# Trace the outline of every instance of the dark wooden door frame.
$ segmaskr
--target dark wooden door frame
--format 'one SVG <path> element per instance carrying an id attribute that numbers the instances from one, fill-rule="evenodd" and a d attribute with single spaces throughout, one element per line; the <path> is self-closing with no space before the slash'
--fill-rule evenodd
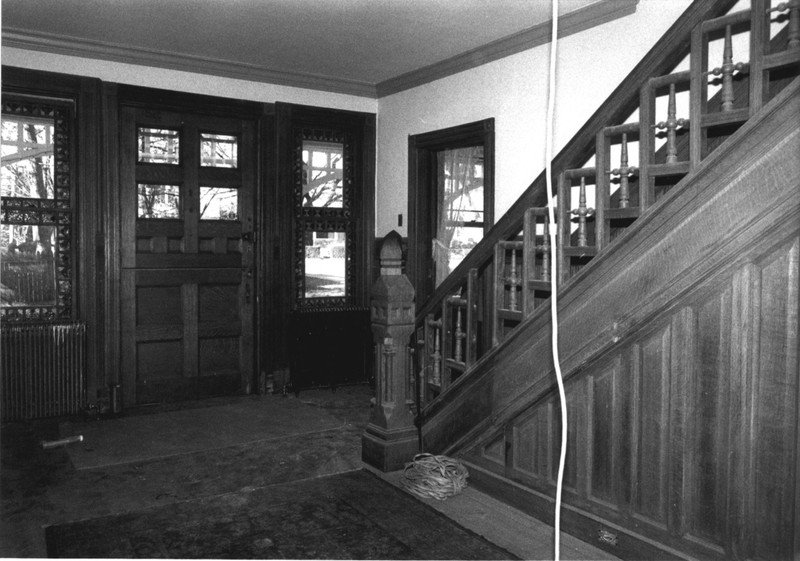
<path id="1" fill-rule="evenodd" d="M 104 309 L 105 345 L 105 383 L 120 383 L 122 335 L 120 310 L 122 305 L 120 289 L 121 271 L 121 216 L 119 178 L 119 111 L 122 106 L 181 112 L 192 112 L 212 116 L 253 120 L 257 130 L 255 153 L 257 171 L 254 198 L 254 214 L 257 232 L 254 253 L 256 280 L 267 278 L 264 272 L 265 260 L 261 254 L 264 247 L 260 242 L 262 233 L 258 224 L 264 224 L 262 216 L 264 179 L 262 156 L 265 152 L 263 130 L 269 127 L 272 119 L 270 104 L 110 83 L 103 83 L 101 101 L 102 111 L 101 136 L 103 140 L 104 185 L 101 196 L 101 208 L 105 230 L 105 292 L 98 296 Z M 254 379 L 250 385 L 251 390 L 257 387 L 257 373 L 264 369 L 263 362 L 264 335 L 259 306 L 261 283 L 256 281 L 254 316 L 254 346 L 257 350 L 253 367 Z"/>
<path id="2" fill-rule="evenodd" d="M 484 234 L 490 229 L 494 221 L 494 118 L 483 120 L 408 137 L 408 254 L 406 266 L 406 273 L 415 288 L 418 309 L 428 300 L 434 289 L 430 240 L 435 230 L 436 191 L 430 188 L 436 181 L 436 153 L 443 150 L 482 145 L 484 149 Z"/>
<path id="3" fill-rule="evenodd" d="M 288 328 L 295 299 L 294 282 L 296 275 L 294 268 L 294 214 L 293 199 L 295 176 L 293 167 L 295 144 L 294 131 L 301 127 L 327 129 L 346 132 L 353 137 L 353 180 L 355 188 L 352 212 L 357 222 L 355 229 L 356 240 L 354 285 L 352 292 L 352 306 L 368 307 L 371 282 L 374 241 L 375 162 L 376 116 L 370 113 L 331 109 L 278 102 L 275 106 L 274 137 L 274 188 L 269 192 L 266 204 L 266 222 L 269 226 L 271 242 L 267 252 L 272 260 L 275 292 L 267 296 L 274 314 L 271 344 L 274 350 L 273 369 L 282 370 L 289 367 L 289 337 Z"/>

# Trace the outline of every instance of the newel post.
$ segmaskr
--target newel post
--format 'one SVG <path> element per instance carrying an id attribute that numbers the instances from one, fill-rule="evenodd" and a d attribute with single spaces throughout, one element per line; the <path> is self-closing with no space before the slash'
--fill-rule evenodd
<path id="1" fill-rule="evenodd" d="M 401 236 L 393 230 L 384 238 L 380 253 L 380 275 L 373 285 L 371 292 L 371 325 L 375 350 L 375 404 L 370 421 L 362 437 L 362 461 L 386 472 L 402 468 L 406 462 L 410 462 L 418 451 L 417 433 L 408 403 L 413 396 L 408 395 L 409 387 L 410 358 L 408 348 L 408 343 L 413 332 L 415 319 L 414 288 L 402 271 L 402 259 Z"/>

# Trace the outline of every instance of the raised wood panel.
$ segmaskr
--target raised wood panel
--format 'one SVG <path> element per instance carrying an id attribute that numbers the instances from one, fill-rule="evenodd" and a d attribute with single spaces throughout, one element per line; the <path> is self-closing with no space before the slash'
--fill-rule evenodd
<path id="1" fill-rule="evenodd" d="M 503 433 L 502 433 L 487 444 L 482 451 L 482 456 L 487 459 L 501 466 L 505 466 L 505 438 Z"/>
<path id="2" fill-rule="evenodd" d="M 513 443 L 513 468 L 521 473 L 540 480 L 544 483 L 551 483 L 554 479 L 552 456 L 553 440 L 552 422 L 553 418 L 553 400 L 549 400 L 534 408 L 527 417 L 512 427 Z"/>
<path id="3" fill-rule="evenodd" d="M 238 337 L 222 337 L 218 338 L 200 338 L 199 343 L 199 376 L 220 375 L 235 375 L 238 371 L 240 347 Z"/>
<path id="4" fill-rule="evenodd" d="M 586 452 L 586 425 L 584 421 L 584 410 L 581 404 L 585 403 L 585 384 L 575 384 L 565 389 L 568 416 L 567 423 L 567 448 L 563 479 L 564 490 L 578 494 L 579 479 L 585 481 L 585 475 L 586 463 L 582 461 Z M 553 408 L 554 443 L 552 447 L 553 458 L 553 464 L 557 466 L 559 460 L 562 428 L 560 403 Z"/>
<path id="5" fill-rule="evenodd" d="M 136 288 L 136 326 L 170 325 L 175 323 L 177 319 L 181 317 L 181 301 L 180 288 L 176 286 L 141 286 Z"/>
<path id="6" fill-rule="evenodd" d="M 589 481 L 589 499 L 601 501 L 613 506 L 617 503 L 617 468 L 620 431 L 615 420 L 616 412 L 620 410 L 620 401 L 617 389 L 619 383 L 620 371 L 619 364 L 615 363 L 588 378 L 590 391 L 587 402 L 589 413 L 588 417 L 590 424 L 588 431 L 590 436 Z"/>
<path id="7" fill-rule="evenodd" d="M 728 515 L 727 492 L 727 454 L 729 443 L 727 437 L 728 401 L 729 344 L 731 337 L 731 287 L 727 286 L 706 301 L 699 304 L 695 309 L 696 322 L 694 326 L 696 345 L 695 366 L 692 371 L 693 378 L 690 382 L 686 416 L 690 421 L 686 428 L 687 440 L 684 462 L 686 466 L 684 487 L 686 491 L 684 499 L 688 534 L 693 538 L 711 547 L 721 548 L 725 537 L 725 527 Z"/>
<path id="8" fill-rule="evenodd" d="M 222 323 L 229 322 L 237 324 L 241 321 L 239 308 L 240 288 L 238 284 L 222 285 L 218 285 L 204 284 L 199 287 L 199 321 L 202 323 L 212 322 L 217 323 Z"/>
<path id="9" fill-rule="evenodd" d="M 138 342 L 136 348 L 137 371 L 146 371 L 150 373 L 150 379 L 161 380 L 167 378 L 181 378 L 184 370 L 183 366 L 182 345 L 180 340 L 168 341 Z"/>
<path id="10" fill-rule="evenodd" d="M 760 264 L 760 274 L 756 280 L 759 308 L 757 332 L 755 419 L 754 449 L 752 455 L 754 474 L 754 509 L 752 520 L 755 539 L 753 554 L 760 559 L 788 559 L 799 554 L 797 550 L 792 553 L 793 541 L 797 537 L 798 507 L 793 491 L 798 479 L 798 358 L 798 244 L 796 239 L 790 247 L 781 249 Z"/>
<path id="11" fill-rule="evenodd" d="M 671 339 L 670 324 L 646 336 L 632 347 L 634 370 L 635 407 L 633 429 L 634 438 L 632 460 L 634 464 L 631 471 L 634 475 L 631 487 L 632 513 L 662 528 L 666 528 L 668 501 L 668 435 L 669 364 Z"/>

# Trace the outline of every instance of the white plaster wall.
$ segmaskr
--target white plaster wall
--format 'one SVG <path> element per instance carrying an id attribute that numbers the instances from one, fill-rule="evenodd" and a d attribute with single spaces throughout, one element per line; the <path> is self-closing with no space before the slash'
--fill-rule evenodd
<path id="1" fill-rule="evenodd" d="M 493 117 L 495 121 L 495 216 L 500 217 L 527 187 L 544 169 L 547 82 L 550 46 L 544 45 L 432 83 L 382 98 L 378 101 L 378 137 L 376 213 L 376 234 L 381 237 L 393 229 L 407 236 L 407 150 L 408 136 Z M 687 0 L 640 0 L 634 14 L 559 40 L 558 49 L 556 89 L 556 112 L 553 154 L 557 154 L 691 2 Z M 398 227 L 398 214 L 404 214 L 403 227 Z"/>
<path id="2" fill-rule="evenodd" d="M 1 54 L 2 64 L 18 67 L 98 78 L 104 81 L 133 85 L 268 103 L 283 102 L 373 113 L 377 113 L 377 100 L 363 97 L 292 87 L 151 67 L 12 48 L 3 46 Z"/>

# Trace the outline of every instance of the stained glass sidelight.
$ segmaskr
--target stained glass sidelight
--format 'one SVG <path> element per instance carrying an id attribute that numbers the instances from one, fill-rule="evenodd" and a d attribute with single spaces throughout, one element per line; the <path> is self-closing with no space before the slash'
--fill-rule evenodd
<path id="1" fill-rule="evenodd" d="M 2 196 L 0 235 L 0 311 L 3 321 L 22 321 L 71 317 L 73 292 L 73 254 L 72 233 L 73 221 L 71 184 L 70 131 L 74 108 L 71 103 L 47 100 L 15 99 L 13 95 L 7 95 L 2 102 L 2 158 L 0 192 Z"/>
<path id="2" fill-rule="evenodd" d="M 295 128 L 294 132 L 295 182 L 294 189 L 295 213 L 295 301 L 298 306 L 309 309 L 321 309 L 350 305 L 353 297 L 354 276 L 353 257 L 356 243 L 353 195 L 353 144 L 350 135 L 331 130 L 302 128 Z"/>
<path id="3" fill-rule="evenodd" d="M 304 140 L 303 145 L 303 198 L 302 203 L 304 207 L 343 208 L 343 145 L 339 143 Z"/>

